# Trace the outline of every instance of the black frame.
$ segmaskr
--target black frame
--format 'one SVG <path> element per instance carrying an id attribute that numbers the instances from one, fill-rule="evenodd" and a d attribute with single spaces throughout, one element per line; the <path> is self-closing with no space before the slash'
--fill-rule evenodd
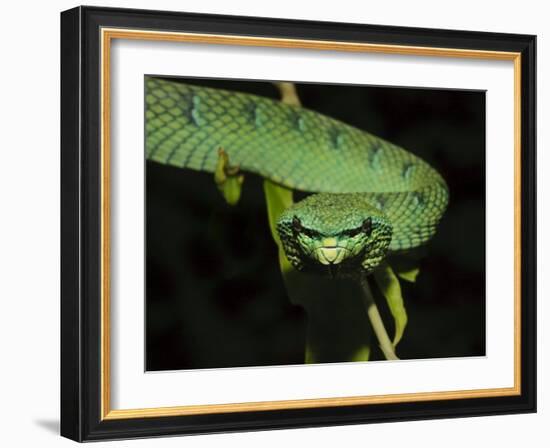
<path id="1" fill-rule="evenodd" d="M 61 13 L 61 363 L 61 435 L 77 441 L 149 437 L 155 436 L 317 426 L 518 413 L 536 412 L 536 156 L 535 152 L 536 126 L 536 36 L 525 35 L 289 20 L 91 7 L 79 7 Z M 358 42 L 517 52 L 521 53 L 521 279 L 521 395 L 511 396 L 402 403 L 361 405 L 287 410 L 111 420 L 101 420 L 100 331 L 100 229 L 100 94 L 100 27 L 116 27 L 248 36 Z"/>

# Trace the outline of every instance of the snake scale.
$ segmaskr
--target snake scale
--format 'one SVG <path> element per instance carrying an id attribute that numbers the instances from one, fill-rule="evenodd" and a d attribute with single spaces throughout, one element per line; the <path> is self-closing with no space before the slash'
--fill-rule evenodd
<path id="1" fill-rule="evenodd" d="M 252 172 L 290 189 L 314 193 L 291 206 L 278 218 L 277 229 L 287 257 L 296 269 L 335 276 L 352 276 L 358 273 L 369 273 L 391 252 L 410 249 L 425 243 L 432 237 L 448 204 L 448 188 L 440 174 L 424 161 L 406 150 L 357 128 L 314 111 L 255 95 L 198 86 L 146 76 L 145 105 L 145 146 L 147 159 L 166 165 L 214 173 L 218 164 L 219 148 L 223 148 L 232 164 L 244 172 Z"/>

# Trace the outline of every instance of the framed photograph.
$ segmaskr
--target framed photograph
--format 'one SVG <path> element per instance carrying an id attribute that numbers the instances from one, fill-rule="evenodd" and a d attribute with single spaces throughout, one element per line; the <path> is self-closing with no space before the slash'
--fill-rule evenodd
<path id="1" fill-rule="evenodd" d="M 536 411 L 535 36 L 84 7 L 61 13 L 62 326 L 61 333 L 61 434 L 78 441 L 532 412 Z"/>

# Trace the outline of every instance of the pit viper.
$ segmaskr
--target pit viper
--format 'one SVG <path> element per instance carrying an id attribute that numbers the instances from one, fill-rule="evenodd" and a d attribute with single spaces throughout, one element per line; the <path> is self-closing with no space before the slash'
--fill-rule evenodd
<path id="1" fill-rule="evenodd" d="M 338 120 L 300 106 L 289 105 L 269 98 L 243 93 L 199 86 L 152 77 L 145 77 L 145 152 L 148 160 L 177 167 L 214 173 L 219 163 L 221 147 L 232 165 L 240 172 L 251 172 L 289 189 L 313 193 L 282 212 L 277 223 L 277 231 L 287 258 L 297 270 L 341 277 L 369 274 L 392 252 L 404 251 L 426 243 L 434 234 L 449 201 L 448 187 L 442 176 L 427 163 L 410 152 L 383 139 Z"/>

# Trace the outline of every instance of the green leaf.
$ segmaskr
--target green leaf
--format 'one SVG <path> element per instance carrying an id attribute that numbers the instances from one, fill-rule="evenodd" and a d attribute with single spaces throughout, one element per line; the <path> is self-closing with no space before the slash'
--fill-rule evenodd
<path id="1" fill-rule="evenodd" d="M 395 332 L 393 340 L 394 348 L 402 338 L 408 319 L 402 295 L 399 279 L 388 264 L 383 264 L 379 269 L 375 270 L 373 274 L 376 282 L 380 290 L 386 299 L 388 305 L 395 322 Z"/>
<path id="2" fill-rule="evenodd" d="M 370 356 L 370 347 L 368 346 L 363 346 L 355 352 L 353 356 L 351 357 L 351 361 L 355 362 L 362 361 L 368 361 Z"/>
<path id="3" fill-rule="evenodd" d="M 293 204 L 293 191 L 284 187 L 274 183 L 265 178 L 263 183 L 267 206 L 269 224 L 272 236 L 278 247 L 279 251 L 279 262 L 283 275 L 293 269 L 292 266 L 286 257 L 279 238 L 276 228 L 277 221 L 282 212 Z"/>
<path id="4" fill-rule="evenodd" d="M 389 263 L 398 277 L 409 282 L 414 283 L 416 280 L 420 270 L 419 266 L 422 253 L 420 250 L 414 250 L 416 251 L 406 254 L 394 255 L 389 259 Z"/>
<path id="5" fill-rule="evenodd" d="M 416 268 L 412 268 L 408 270 L 401 271 L 397 271 L 397 275 L 402 279 L 407 281 L 413 283 L 415 282 L 420 270 L 417 266 Z"/>
<path id="6" fill-rule="evenodd" d="M 237 204 L 240 198 L 244 176 L 241 175 L 237 176 L 230 176 L 222 183 L 217 185 L 219 189 L 227 203 L 232 206 Z"/>

